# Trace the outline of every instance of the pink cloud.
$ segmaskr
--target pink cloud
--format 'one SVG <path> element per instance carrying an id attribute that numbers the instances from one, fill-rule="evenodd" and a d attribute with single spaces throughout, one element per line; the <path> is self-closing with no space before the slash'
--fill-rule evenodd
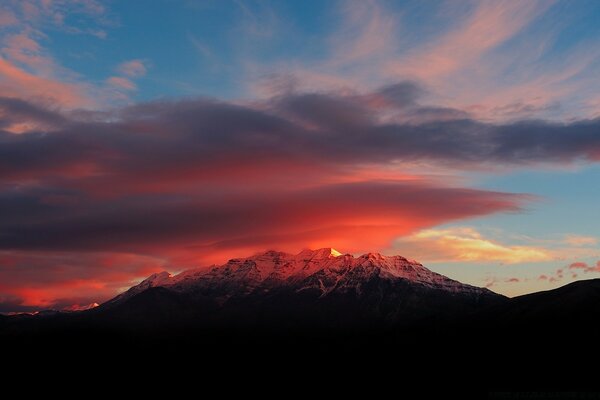
<path id="1" fill-rule="evenodd" d="M 131 77 L 137 77 L 144 76 L 147 71 L 144 61 L 138 59 L 134 59 L 120 64 L 117 68 L 118 72 L 126 76 Z"/>
<path id="2" fill-rule="evenodd" d="M 587 263 L 583 262 L 577 262 L 570 264 L 568 268 L 572 270 L 581 270 L 585 273 L 600 272 L 600 261 L 599 261 L 594 265 L 588 265 Z"/>
<path id="3" fill-rule="evenodd" d="M 42 53 L 42 49 L 39 43 L 32 37 L 30 33 L 23 32 L 9 36 L 4 41 L 4 45 L 0 51 L 7 59 L 14 63 L 22 66 L 34 72 L 40 76 L 51 76 L 59 69 L 52 58 Z"/>
<path id="4" fill-rule="evenodd" d="M 131 91 L 129 90 L 134 90 L 137 88 L 134 82 L 133 82 L 127 78 L 114 76 L 107 79 L 107 83 L 111 86 L 116 88 Z"/>
<path id="5" fill-rule="evenodd" d="M 569 269 L 585 269 L 589 268 L 588 264 L 583 262 L 575 262 L 569 265 Z"/>
<path id="6" fill-rule="evenodd" d="M 549 2 L 530 1 L 526 2 L 512 2 L 482 1 L 477 3 L 476 9 L 469 15 L 461 26 L 443 36 L 434 44 L 418 50 L 415 54 L 409 54 L 408 59 L 402 60 L 392 63 L 389 67 L 395 73 L 402 76 L 413 76 L 427 80 L 451 73 L 475 62 L 488 51 L 512 37 L 549 6 Z"/>
<path id="7" fill-rule="evenodd" d="M 570 279 L 576 279 L 580 276 L 576 271 L 582 271 L 585 273 L 600 273 L 600 260 L 594 265 L 592 266 L 587 263 L 583 262 L 574 262 L 564 268 L 560 268 L 556 270 L 554 274 L 549 276 L 545 275 L 540 275 L 537 280 L 543 281 L 547 281 L 551 283 L 560 282 L 565 276 L 565 272 L 569 275 Z"/>
<path id="8" fill-rule="evenodd" d="M 11 10 L 5 9 L 0 9 L 0 27 L 4 27 L 11 26 L 18 24 L 18 20 L 15 15 Z"/>
<path id="9" fill-rule="evenodd" d="M 46 78 L 27 72 L 8 61 L 0 57 L 0 95 L 7 97 L 46 99 L 56 104 L 70 108 L 78 108 L 88 106 L 92 106 L 96 103 L 90 96 L 88 92 L 89 87 L 86 83 L 66 82 L 51 78 Z"/>
<path id="10" fill-rule="evenodd" d="M 396 46 L 395 34 L 397 33 L 398 23 L 394 15 L 389 13 L 379 2 L 368 0 L 342 3 L 340 14 L 342 23 L 335 35 L 331 40 L 334 54 L 330 58 L 330 66 L 341 65 L 358 62 L 371 61 L 383 53 L 393 52 Z"/>

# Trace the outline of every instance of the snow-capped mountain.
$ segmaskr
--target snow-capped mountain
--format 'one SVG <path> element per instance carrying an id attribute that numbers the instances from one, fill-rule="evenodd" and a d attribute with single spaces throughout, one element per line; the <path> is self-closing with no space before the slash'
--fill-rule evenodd
<path id="1" fill-rule="evenodd" d="M 407 259 L 401 256 L 384 256 L 378 253 L 368 253 L 356 258 L 350 254 L 342 254 L 331 247 L 315 250 L 305 250 L 296 255 L 274 251 L 269 251 L 246 258 L 231 259 L 226 264 L 208 269 L 195 269 L 186 271 L 174 276 L 165 271 L 153 274 L 143 281 L 126 292 L 124 297 L 139 293 L 151 287 L 163 287 L 180 292 L 192 291 L 200 289 L 219 288 L 225 290 L 231 288 L 230 296 L 278 287 L 290 286 L 299 291 L 315 288 L 324 296 L 334 291 L 359 290 L 362 284 L 375 276 L 385 280 L 405 280 L 428 288 L 444 290 L 452 293 L 485 294 L 491 293 L 488 289 L 476 287 L 458 282 L 428 269 L 416 261 Z"/>
<path id="2" fill-rule="evenodd" d="M 486 289 L 464 284 L 431 271 L 418 262 L 399 256 L 386 256 L 376 253 L 369 253 L 356 257 L 350 254 L 342 254 L 330 247 L 316 250 L 305 250 L 296 255 L 274 251 L 269 251 L 246 258 L 231 259 L 223 265 L 210 268 L 188 270 L 174 276 L 165 271 L 151 276 L 105 304 L 103 309 L 110 309 L 134 299 L 137 306 L 145 302 L 139 299 L 152 298 L 147 307 L 156 307 L 162 296 L 169 296 L 169 301 L 191 303 L 190 307 L 203 308 L 201 314 L 214 316 L 234 314 L 243 316 L 256 315 L 282 318 L 297 314 L 316 316 L 331 315 L 335 318 L 375 318 L 390 321 L 401 319 L 411 319 L 471 310 L 504 298 Z"/>

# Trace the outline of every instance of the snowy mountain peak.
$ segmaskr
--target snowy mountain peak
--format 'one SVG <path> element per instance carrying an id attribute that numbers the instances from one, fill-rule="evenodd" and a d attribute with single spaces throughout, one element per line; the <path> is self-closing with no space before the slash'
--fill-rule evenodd
<path id="1" fill-rule="evenodd" d="M 387 257 L 382 255 L 379 253 L 370 253 L 372 252 L 361 255 L 359 258 L 363 258 L 375 260 L 383 260 L 387 258 Z"/>
<path id="2" fill-rule="evenodd" d="M 323 248 L 315 250 L 306 249 L 295 255 L 271 250 L 245 258 L 235 258 L 222 265 L 185 271 L 173 276 L 167 272 L 155 273 L 114 300 L 125 299 L 153 287 L 164 287 L 174 291 L 198 294 L 205 293 L 214 296 L 218 293 L 219 302 L 234 297 L 253 295 L 263 295 L 271 291 L 290 290 L 296 292 L 315 291 L 323 296 L 350 291 L 362 292 L 364 285 L 370 285 L 373 280 L 395 284 L 410 284 L 451 293 L 469 293 L 475 295 L 491 292 L 488 290 L 464 284 L 432 271 L 415 261 L 399 256 L 387 256 L 372 252 L 356 257 L 350 254 L 343 254 L 332 248 Z"/>
<path id="3" fill-rule="evenodd" d="M 151 287 L 159 286 L 168 281 L 172 276 L 169 272 L 165 271 L 163 271 L 159 273 L 155 273 L 149 276 L 149 277 L 142 281 L 140 285 Z"/>
<path id="4" fill-rule="evenodd" d="M 152 321 L 156 314 L 165 315 L 168 320 L 177 314 L 189 322 L 204 324 L 230 324 L 261 323 L 288 326 L 306 322 L 340 327 L 346 324 L 370 324 L 374 321 L 400 323 L 441 315 L 445 317 L 451 313 L 468 312 L 504 298 L 488 289 L 464 284 L 432 271 L 417 262 L 398 256 L 385 256 L 378 253 L 367 253 L 357 257 L 351 254 L 342 254 L 330 247 L 314 250 L 304 250 L 297 254 L 293 254 L 271 250 L 243 258 L 234 258 L 221 265 L 184 271 L 174 276 L 166 272 L 154 274 L 142 282 L 99 307 L 99 312 L 114 310 L 126 319 L 139 313 Z"/>
<path id="5" fill-rule="evenodd" d="M 339 257 L 343 254 L 332 248 L 321 248 L 316 250 L 306 249 L 299 253 L 297 257 L 301 259 L 324 259 L 334 257 Z"/>
<path id="6" fill-rule="evenodd" d="M 166 271 L 161 272 L 152 274 L 137 285 L 131 287 L 125 292 L 120 294 L 116 297 L 108 301 L 108 303 L 117 303 L 128 298 L 140 293 L 150 288 L 156 287 L 167 286 L 173 283 L 174 279 L 173 275 Z"/>

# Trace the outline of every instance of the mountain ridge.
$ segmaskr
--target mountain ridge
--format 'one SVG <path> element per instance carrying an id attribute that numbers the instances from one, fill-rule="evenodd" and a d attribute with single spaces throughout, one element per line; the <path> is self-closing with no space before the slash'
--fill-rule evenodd
<path id="1" fill-rule="evenodd" d="M 416 284 L 455 293 L 470 293 L 476 295 L 499 295 L 486 288 L 481 288 L 456 281 L 428 269 L 418 262 L 398 255 L 386 256 L 371 252 L 355 257 L 350 254 L 343 254 L 332 248 L 321 248 L 314 250 L 306 249 L 297 254 L 288 253 L 272 250 L 261 252 L 249 257 L 230 259 L 227 263 L 207 269 L 198 268 L 187 270 L 175 275 L 165 271 L 153 274 L 128 290 L 112 299 L 107 303 L 116 303 L 122 301 L 151 287 L 163 287 L 179 292 L 184 292 L 198 287 L 217 286 L 230 286 L 229 290 L 234 294 L 242 292 L 248 294 L 255 290 L 268 289 L 279 286 L 290 286 L 304 284 L 296 290 L 318 287 L 323 297 L 332 291 L 343 289 L 342 284 L 358 286 L 372 275 L 389 280 L 403 279 Z"/>
<path id="2" fill-rule="evenodd" d="M 151 320 L 159 324 L 162 318 L 152 313 L 153 309 L 165 310 L 159 299 L 163 295 L 167 304 L 182 304 L 186 309 L 175 308 L 160 315 L 166 316 L 180 315 L 186 324 L 217 325 L 258 325 L 268 328 L 315 326 L 330 327 L 334 326 L 405 325 L 418 320 L 441 319 L 473 312 L 482 307 L 506 300 L 506 298 L 487 289 L 461 283 L 429 270 L 420 263 L 401 256 L 385 256 L 378 253 L 366 253 L 357 257 L 350 254 L 343 254 L 331 248 L 307 249 L 295 254 L 271 250 L 243 258 L 234 258 L 223 264 L 206 269 L 192 269 L 173 275 L 165 271 L 154 274 L 94 310 L 100 315 L 118 315 L 120 320 L 132 322 L 137 318 L 142 325 Z"/>

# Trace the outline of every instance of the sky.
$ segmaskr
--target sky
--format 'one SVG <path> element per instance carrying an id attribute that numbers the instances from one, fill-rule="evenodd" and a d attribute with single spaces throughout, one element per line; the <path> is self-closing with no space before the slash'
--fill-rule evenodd
<path id="1" fill-rule="evenodd" d="M 203 267 L 270 249 L 297 253 L 306 248 L 333 247 L 343 253 L 379 252 L 417 260 L 438 273 L 510 296 L 558 287 L 575 280 L 600 278 L 600 184 L 600 2 L 535 0 L 484 1 L 199 1 L 1 0 L 0 5 L 0 313 L 46 309 L 75 309 L 108 299 L 154 272 Z"/>

